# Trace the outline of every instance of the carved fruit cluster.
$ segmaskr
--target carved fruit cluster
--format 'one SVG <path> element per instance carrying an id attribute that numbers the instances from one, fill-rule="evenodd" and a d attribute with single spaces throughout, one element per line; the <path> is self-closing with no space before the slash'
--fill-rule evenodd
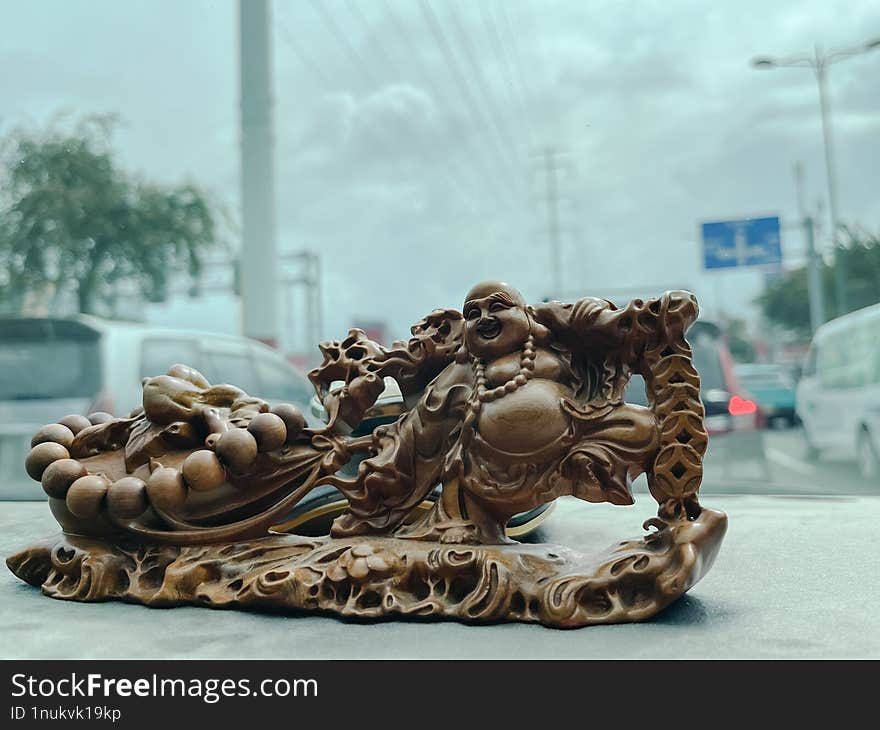
<path id="1" fill-rule="evenodd" d="M 204 442 L 207 448 L 195 451 L 187 456 L 179 470 L 153 461 L 150 474 L 146 480 L 129 474 L 113 482 L 102 473 L 91 473 L 83 463 L 70 457 L 70 449 L 77 434 L 84 429 L 110 421 L 114 418 L 108 413 L 94 413 L 89 416 L 71 415 L 40 428 L 31 440 L 32 448 L 25 462 L 26 471 L 35 481 L 40 481 L 45 492 L 51 497 L 64 500 L 69 511 L 79 518 L 94 518 L 106 510 L 113 519 L 130 520 L 140 517 L 150 506 L 161 512 L 174 512 L 186 502 L 188 491 L 211 491 L 226 483 L 228 475 L 245 474 L 261 452 L 275 451 L 294 440 L 306 426 L 305 417 L 295 405 L 281 403 L 267 412 L 255 415 L 245 427 L 234 427 L 208 436 Z"/>

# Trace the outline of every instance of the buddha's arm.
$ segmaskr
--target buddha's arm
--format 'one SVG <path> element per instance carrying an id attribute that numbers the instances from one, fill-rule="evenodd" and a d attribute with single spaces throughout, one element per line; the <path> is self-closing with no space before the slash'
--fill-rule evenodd
<path id="1" fill-rule="evenodd" d="M 338 487 L 349 501 L 349 510 L 334 522 L 332 535 L 339 536 L 388 531 L 399 525 L 428 495 L 440 479 L 450 433 L 461 423 L 463 406 L 470 392 L 460 376 L 468 368 L 453 364 L 429 386 L 416 406 L 394 423 L 377 428 L 373 435 L 373 455 L 361 463 L 355 479 L 330 478 L 325 481 Z"/>
<path id="2" fill-rule="evenodd" d="M 324 356 L 323 364 L 309 373 L 309 378 L 317 390 L 329 417 L 329 427 L 339 433 L 348 433 L 360 423 L 366 412 L 376 401 L 384 389 L 384 377 L 390 377 L 395 379 L 408 404 L 453 361 L 461 343 L 462 315 L 454 310 L 435 310 L 412 327 L 413 337 L 407 342 L 395 342 L 389 349 L 369 340 L 362 330 L 352 329 L 344 340 L 322 342 L 319 346 Z M 344 381 L 345 386 L 333 393 L 328 392 L 333 381 Z"/>
<path id="3" fill-rule="evenodd" d="M 621 399 L 630 369 L 644 375 L 649 403 L 656 419 L 659 438 L 658 450 L 652 464 L 647 470 L 650 491 L 658 502 L 660 516 L 666 518 L 698 515 L 700 510 L 697 494 L 702 479 L 702 461 L 708 439 L 703 422 L 704 411 L 700 398 L 700 380 L 684 333 L 699 313 L 695 297 L 688 292 L 675 291 L 647 301 L 635 300 L 621 310 L 605 300 L 585 298 L 573 304 L 547 303 L 534 308 L 535 320 L 547 327 L 559 341 L 593 361 L 601 357 L 603 377 L 597 396 L 606 402 Z"/>
<path id="4" fill-rule="evenodd" d="M 624 334 L 620 324 L 620 316 L 626 310 L 618 310 L 610 301 L 592 297 L 585 297 L 573 303 L 564 303 L 555 301 L 542 303 L 532 307 L 533 316 L 536 321 L 550 329 L 555 339 L 570 347 L 580 348 L 587 343 L 608 347 L 619 345 Z"/>
<path id="5" fill-rule="evenodd" d="M 603 351 L 616 350 L 622 363 L 638 369 L 647 350 L 658 345 L 682 341 L 687 327 L 696 319 L 698 312 L 697 300 L 691 293 L 683 291 L 670 291 L 658 298 L 645 301 L 636 298 L 623 308 L 618 308 L 610 301 L 592 297 L 585 297 L 573 303 L 549 302 L 533 306 L 533 316 L 537 322 L 549 328 L 557 340 L 575 350 Z"/>

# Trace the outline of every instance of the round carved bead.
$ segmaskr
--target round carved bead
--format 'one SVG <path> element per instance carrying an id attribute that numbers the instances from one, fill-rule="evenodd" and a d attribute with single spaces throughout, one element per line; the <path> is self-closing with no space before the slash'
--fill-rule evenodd
<path id="1" fill-rule="evenodd" d="M 51 497 L 64 499 L 72 483 L 78 479 L 88 474 L 86 468 L 75 459 L 65 458 L 52 463 L 44 470 L 41 481 L 44 491 Z"/>
<path id="2" fill-rule="evenodd" d="M 163 511 L 174 511 L 183 505 L 187 496 L 187 488 L 180 472 L 175 469 L 166 467 L 158 469 L 151 474 L 146 484 L 146 491 L 150 504 Z"/>
<path id="3" fill-rule="evenodd" d="M 146 491 L 146 485 L 143 480 L 132 476 L 122 478 L 111 485 L 107 494 L 107 506 L 109 511 L 113 516 L 124 519 L 133 519 L 138 517 L 146 511 L 148 505 Z"/>
<path id="4" fill-rule="evenodd" d="M 73 432 L 66 426 L 58 423 L 43 425 L 32 438 L 31 443 L 32 447 L 40 443 L 51 442 L 57 443 L 69 449 L 72 443 L 74 436 Z"/>
<path id="5" fill-rule="evenodd" d="M 255 438 L 259 451 L 263 452 L 276 450 L 283 446 L 287 437 L 287 431 L 283 420 L 279 416 L 272 413 L 264 413 L 254 416 L 248 426 L 248 430 Z"/>
<path id="6" fill-rule="evenodd" d="M 514 380 L 510 380 L 505 383 L 503 387 L 506 393 L 511 393 L 518 389 L 518 383 Z"/>
<path id="7" fill-rule="evenodd" d="M 525 374 L 521 373 L 515 377 L 514 381 L 518 387 L 526 384 L 529 378 Z"/>
<path id="8" fill-rule="evenodd" d="M 26 471 L 31 478 L 37 481 L 41 481 L 44 472 L 49 465 L 60 459 L 67 459 L 70 455 L 67 449 L 63 445 L 52 442 L 44 442 L 38 444 L 32 448 L 26 459 L 25 464 Z"/>
<path id="9" fill-rule="evenodd" d="M 301 432 L 307 425 L 306 419 L 301 410 L 292 404 L 286 403 L 281 403 L 271 408 L 270 413 L 276 415 L 282 419 L 287 430 L 286 439 L 288 442 Z"/>
<path id="10" fill-rule="evenodd" d="M 81 415 L 73 414 L 60 419 L 59 423 L 69 428 L 75 436 L 80 431 L 92 425 L 88 418 Z"/>
<path id="11" fill-rule="evenodd" d="M 535 368 L 535 364 L 534 360 L 524 360 L 522 363 L 522 369 L 527 370 L 533 371 Z"/>
<path id="12" fill-rule="evenodd" d="M 257 458 L 258 450 L 256 439 L 249 431 L 239 428 L 233 428 L 221 434 L 215 446 L 215 451 L 218 457 L 235 472 L 245 471 Z"/>
<path id="13" fill-rule="evenodd" d="M 75 480 L 66 494 L 66 506 L 72 514 L 81 518 L 91 518 L 99 515 L 104 506 L 109 483 L 105 478 L 97 475 L 88 475 Z"/>
<path id="14" fill-rule="evenodd" d="M 225 470 L 214 452 L 207 450 L 199 450 L 189 455 L 185 460 L 182 466 L 182 473 L 184 481 L 188 487 L 196 491 L 209 491 L 217 488 L 225 482 L 226 477 Z"/>
<path id="15" fill-rule="evenodd" d="M 114 419 L 110 413 L 99 411 L 89 414 L 88 419 L 92 425 L 95 425 L 108 422 Z"/>

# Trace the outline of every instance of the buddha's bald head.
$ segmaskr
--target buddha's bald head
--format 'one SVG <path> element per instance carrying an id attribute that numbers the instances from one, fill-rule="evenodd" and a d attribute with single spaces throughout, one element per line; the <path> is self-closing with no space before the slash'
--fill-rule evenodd
<path id="1" fill-rule="evenodd" d="M 518 290 L 506 283 L 497 281 L 487 281 L 477 284 L 466 295 L 463 311 L 467 349 L 476 358 L 489 360 L 520 349 L 531 331 L 530 322 L 525 301 L 522 295 Z"/>
<path id="2" fill-rule="evenodd" d="M 482 299 L 496 293 L 508 295 L 512 303 L 520 307 L 525 308 L 526 304 L 522 294 L 514 287 L 502 281 L 485 281 L 477 284 L 469 291 L 465 298 L 464 309 L 467 309 L 468 303 L 474 300 Z"/>

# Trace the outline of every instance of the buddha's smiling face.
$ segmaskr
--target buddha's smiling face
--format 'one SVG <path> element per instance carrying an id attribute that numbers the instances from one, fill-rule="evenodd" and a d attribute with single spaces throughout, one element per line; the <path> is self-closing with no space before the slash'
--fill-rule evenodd
<path id="1" fill-rule="evenodd" d="M 523 299 L 517 290 L 501 282 L 486 282 L 475 286 L 467 296 L 463 310 L 465 321 L 465 337 L 468 350 L 472 356 L 484 360 L 490 360 L 519 350 L 530 333 L 530 324 Z"/>

